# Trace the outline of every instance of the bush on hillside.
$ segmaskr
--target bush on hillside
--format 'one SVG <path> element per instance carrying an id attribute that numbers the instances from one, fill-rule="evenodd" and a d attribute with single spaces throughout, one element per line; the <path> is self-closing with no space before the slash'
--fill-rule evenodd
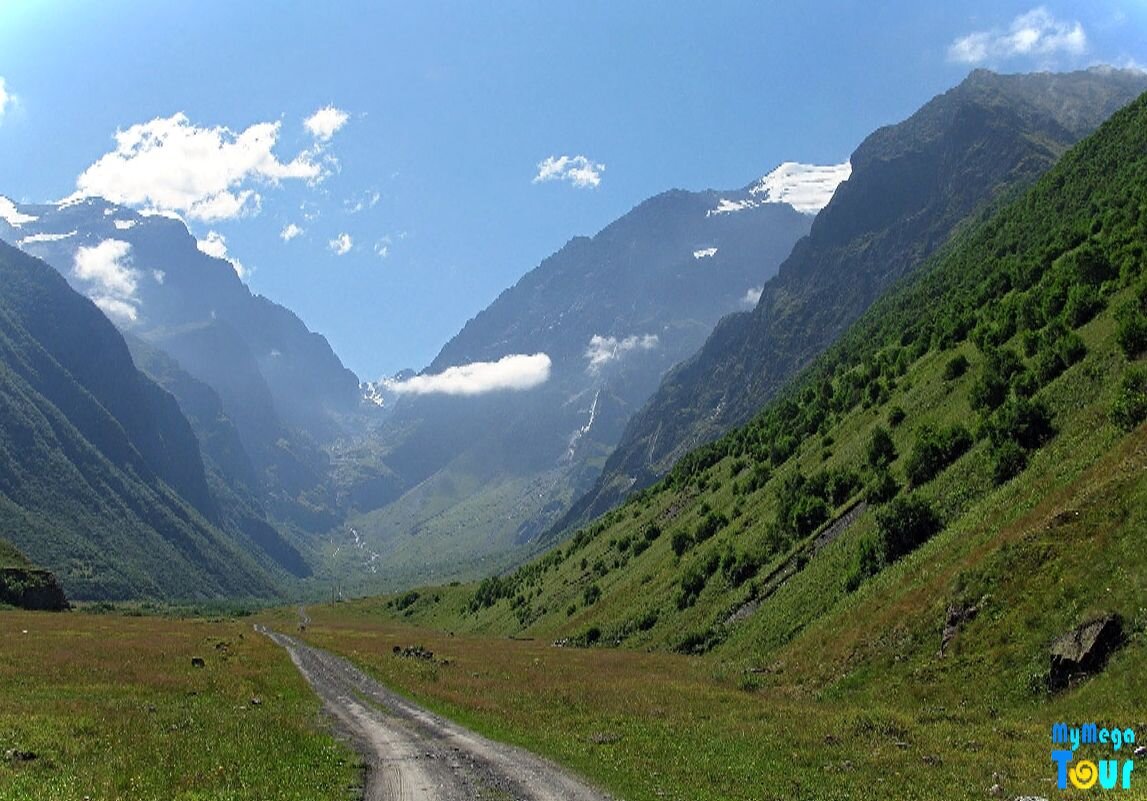
<path id="1" fill-rule="evenodd" d="M 948 381 L 954 380 L 964 375 L 967 371 L 970 365 L 968 359 L 962 354 L 958 354 L 947 361 L 944 367 L 943 374 L 943 378 Z"/>
<path id="2" fill-rule="evenodd" d="M 845 583 L 846 592 L 853 592 L 866 580 L 875 575 L 884 567 L 885 559 L 883 545 L 880 539 L 875 536 L 864 536 L 859 544 L 856 562 Z"/>
<path id="3" fill-rule="evenodd" d="M 1132 430 L 1147 418 L 1147 368 L 1133 367 L 1126 371 L 1117 390 L 1111 413 L 1113 422 L 1125 431 Z"/>
<path id="4" fill-rule="evenodd" d="M 1119 345 L 1129 359 L 1135 359 L 1147 350 L 1147 316 L 1144 312 L 1143 305 L 1138 299 L 1132 299 L 1120 305 L 1115 312 L 1117 324 L 1116 336 Z"/>
<path id="5" fill-rule="evenodd" d="M 900 485 L 888 470 L 876 471 L 873 479 L 869 482 L 865 492 L 865 500 L 870 504 L 880 504 L 888 502 L 900 492 Z"/>
<path id="6" fill-rule="evenodd" d="M 994 447 L 992 451 L 993 465 L 993 479 L 996 485 L 1001 485 L 1022 472 L 1027 467 L 1027 452 L 1015 441 L 1007 440 Z"/>
<path id="7" fill-rule="evenodd" d="M 898 454 L 890 434 L 883 426 L 876 426 L 871 435 L 866 451 L 868 464 L 875 470 L 880 470 L 886 468 L 897 459 Z"/>
<path id="8" fill-rule="evenodd" d="M 985 424 L 985 432 L 995 448 L 999 448 L 1008 441 L 1014 442 L 1026 450 L 1032 450 L 1040 447 L 1050 440 L 1056 432 L 1051 420 L 1050 412 L 1045 404 L 1040 400 L 1024 398 L 1012 398 L 991 416 Z"/>
<path id="9" fill-rule="evenodd" d="M 942 525 L 940 518 L 928 502 L 914 495 L 897 498 L 877 513 L 876 521 L 885 560 L 890 563 L 913 551 L 937 533 Z"/>
<path id="10" fill-rule="evenodd" d="M 960 424 L 954 424 L 943 431 L 927 425 L 919 430 L 915 444 L 905 463 L 905 471 L 911 485 L 918 486 L 928 482 L 969 449 L 974 441 L 967 428 Z"/>

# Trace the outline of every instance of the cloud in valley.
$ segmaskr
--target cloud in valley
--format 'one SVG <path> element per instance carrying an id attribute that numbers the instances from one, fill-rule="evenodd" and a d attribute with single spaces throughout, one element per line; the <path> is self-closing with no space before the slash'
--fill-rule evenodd
<path id="1" fill-rule="evenodd" d="M 948 49 L 948 59 L 953 62 L 971 65 L 1004 61 L 1017 58 L 1035 58 L 1046 60 L 1061 54 L 1080 56 L 1087 50 L 1088 42 L 1086 34 L 1080 21 L 1066 22 L 1055 18 L 1046 8 L 1041 6 L 1015 18 L 1008 28 L 974 32 L 955 40 Z"/>
<path id="2" fill-rule="evenodd" d="M 598 371 L 606 365 L 622 358 L 631 352 L 639 350 L 651 350 L 657 347 L 659 343 L 658 336 L 649 334 L 641 336 L 633 335 L 620 339 L 612 336 L 606 337 L 599 335 L 592 336 L 584 355 L 588 362 L 587 368 L 592 372 Z"/>
<path id="3" fill-rule="evenodd" d="M 601 184 L 601 176 L 605 169 L 605 164 L 594 162 L 582 155 L 572 156 L 550 156 L 537 164 L 537 172 L 532 182 L 537 183 L 552 181 L 566 181 L 577 188 L 595 188 Z"/>
<path id="4" fill-rule="evenodd" d="M 134 323 L 138 319 L 139 301 L 136 295 L 138 287 L 139 274 L 131 265 L 131 244 L 122 240 L 107 239 L 92 247 L 79 247 L 74 255 L 73 276 L 86 284 L 86 295 L 113 320 L 122 324 Z"/>
<path id="5" fill-rule="evenodd" d="M 257 123 L 238 133 L 222 126 L 202 127 L 193 124 L 184 113 L 133 125 L 115 134 L 116 147 L 85 170 L 76 181 L 79 196 L 102 196 L 112 201 L 163 213 L 173 213 L 203 222 L 226 220 L 257 213 L 261 205 L 260 188 L 279 186 L 284 181 L 320 182 L 326 175 L 316 152 L 304 150 L 285 163 L 274 152 L 282 125 L 278 122 Z"/>
<path id="6" fill-rule="evenodd" d="M 506 356 L 495 362 L 476 362 L 448 368 L 440 373 L 428 375 L 421 375 L 402 381 L 386 381 L 388 390 L 401 394 L 423 395 L 440 394 L 459 396 L 472 396 L 501 391 L 525 391 L 539 386 L 549 379 L 552 363 L 548 355 L 543 352 L 531 355 L 515 354 Z"/>

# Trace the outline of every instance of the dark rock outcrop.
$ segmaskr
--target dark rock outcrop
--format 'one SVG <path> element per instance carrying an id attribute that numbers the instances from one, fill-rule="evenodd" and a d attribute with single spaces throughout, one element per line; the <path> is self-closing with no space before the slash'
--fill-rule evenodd
<path id="1" fill-rule="evenodd" d="M 0 569 L 0 602 L 28 610 L 55 611 L 68 610 L 70 606 L 54 575 L 49 571 L 33 568 L 11 567 Z"/>
<path id="2" fill-rule="evenodd" d="M 1082 678 L 1100 671 L 1104 668 L 1110 655 L 1120 648 L 1125 642 L 1122 618 L 1117 614 L 1110 614 L 1089 621 L 1058 638 L 1051 646 L 1050 661 L 1049 689 L 1053 691 L 1061 690 Z"/>

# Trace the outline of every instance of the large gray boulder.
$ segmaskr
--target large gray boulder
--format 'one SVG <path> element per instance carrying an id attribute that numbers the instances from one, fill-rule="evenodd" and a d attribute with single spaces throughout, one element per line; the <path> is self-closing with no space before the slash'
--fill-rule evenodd
<path id="1" fill-rule="evenodd" d="M 1090 620 L 1058 638 L 1051 646 L 1050 661 L 1049 690 L 1055 691 L 1063 689 L 1082 678 L 1100 671 L 1104 668 L 1110 655 L 1124 644 L 1123 622 L 1119 614 L 1110 614 Z"/>

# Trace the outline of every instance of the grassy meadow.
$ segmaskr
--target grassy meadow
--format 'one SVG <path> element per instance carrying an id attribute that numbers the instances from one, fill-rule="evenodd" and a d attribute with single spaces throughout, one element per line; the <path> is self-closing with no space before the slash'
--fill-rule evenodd
<path id="1" fill-rule="evenodd" d="M 792 665 L 773 664 L 762 672 L 746 671 L 743 660 L 619 649 L 556 648 L 547 638 L 525 640 L 431 630 L 390 620 L 381 600 L 309 608 L 312 621 L 304 637 L 313 643 L 346 655 L 377 678 L 438 711 L 488 735 L 532 749 L 574 769 L 628 801 L 667 799 L 984 799 L 996 783 L 1008 799 L 1021 795 L 1057 797 L 1049 754 L 1049 724 L 1054 720 L 1074 720 L 1098 710 L 1100 720 L 1120 721 L 1144 731 L 1137 653 L 1114 659 L 1103 687 L 1084 689 L 1078 695 L 1035 701 L 1009 699 L 972 684 L 926 682 L 922 689 L 907 688 L 903 671 L 892 669 L 882 678 L 874 668 L 838 686 L 820 684 L 815 655 L 795 655 Z M 434 652 L 434 662 L 395 655 L 393 648 L 420 645 Z M 276 618 L 276 626 L 291 625 L 291 612 Z M 1110 683 L 1126 688 L 1113 702 Z M 1120 797 L 1147 798 L 1135 788 Z"/>
<path id="2" fill-rule="evenodd" d="M 194 620 L 83 613 L 36 613 L 0 609 L 0 800 L 5 801 L 82 801 L 306 800 L 346 798 L 357 777 L 355 756 L 329 735 L 318 702 L 283 650 L 253 631 L 249 620 Z M 193 656 L 204 660 L 203 668 L 192 666 Z"/>

